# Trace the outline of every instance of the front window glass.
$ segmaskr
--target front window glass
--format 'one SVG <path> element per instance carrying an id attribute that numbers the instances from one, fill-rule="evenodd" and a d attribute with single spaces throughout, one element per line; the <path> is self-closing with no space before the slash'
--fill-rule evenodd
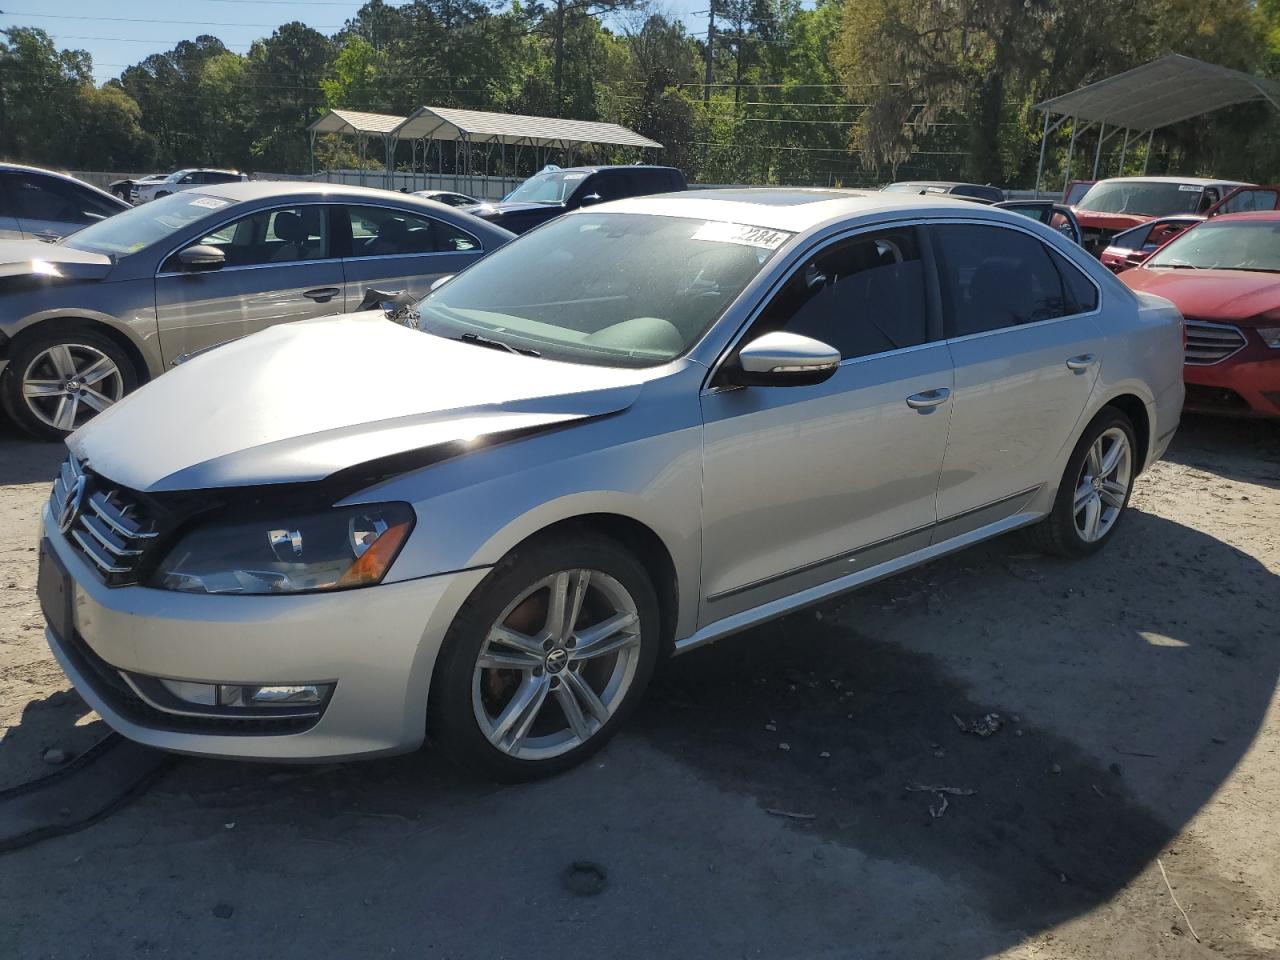
<path id="1" fill-rule="evenodd" d="M 662 364 L 682 354 L 699 339 L 792 234 L 782 231 L 725 222 L 628 214 L 577 214 L 560 218 L 511 242 L 427 296 L 419 306 L 419 327 L 437 335 L 538 354 L 553 359 L 610 366 L 642 367 Z"/>
<path id="2" fill-rule="evenodd" d="M 90 225 L 60 242 L 72 248 L 115 256 L 128 255 L 163 240 L 201 220 L 213 215 L 231 205 L 228 200 L 200 195 L 194 191 L 184 191 L 119 213 L 109 218 Z"/>
<path id="3" fill-rule="evenodd" d="M 577 171 L 554 171 L 534 176 L 527 180 L 508 195 L 505 200 L 511 202 L 527 202 L 547 204 L 560 204 L 565 202 L 587 176 L 587 172 Z"/>
<path id="4" fill-rule="evenodd" d="M 327 211 L 323 205 L 303 205 L 255 212 L 239 220 L 221 227 L 200 239 L 199 244 L 216 247 L 224 252 L 227 266 L 282 264 L 327 258 L 329 254 L 329 235 Z M 162 268 L 167 270 L 178 269 L 176 262 Z"/>
<path id="5" fill-rule="evenodd" d="M 1264 272 L 1280 272 L 1280 221 L 1269 219 L 1226 221 L 1216 219 L 1202 223 L 1168 243 L 1149 260 L 1147 265 L 1152 268 L 1215 269 L 1228 269 Z"/>
<path id="6" fill-rule="evenodd" d="M 1199 209 L 1204 188 L 1196 184 L 1182 184 L 1173 182 L 1129 181 L 1102 181 L 1090 189 L 1079 202 L 1079 207 L 1083 210 L 1101 213 L 1126 214 L 1155 217 L 1183 213 L 1194 213 Z"/>
<path id="7" fill-rule="evenodd" d="M 752 335 L 781 330 L 813 338 L 836 348 L 844 359 L 870 355 L 925 343 L 928 339 L 924 277 L 916 231 L 910 228 L 866 237 L 853 238 L 824 249 L 797 271 L 771 302 L 752 331 Z"/>

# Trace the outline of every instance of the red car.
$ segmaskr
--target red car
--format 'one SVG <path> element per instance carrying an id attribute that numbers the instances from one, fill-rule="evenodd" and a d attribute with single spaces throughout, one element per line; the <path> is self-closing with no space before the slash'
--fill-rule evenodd
<path id="1" fill-rule="evenodd" d="M 1184 315 L 1186 328 L 1185 380 L 1187 385 L 1186 409 L 1260 417 L 1280 418 L 1280 211 L 1271 211 L 1222 215 L 1193 226 L 1161 248 L 1142 265 L 1121 274 L 1120 279 L 1133 290 L 1155 294 L 1172 301 Z"/>
<path id="2" fill-rule="evenodd" d="M 1189 177 L 1125 177 L 1100 180 L 1079 200 L 1074 209 L 1084 233 L 1084 246 L 1097 256 L 1109 244 L 1112 237 L 1154 218 L 1182 214 L 1205 214 L 1235 188 L 1249 185 L 1234 181 Z"/>

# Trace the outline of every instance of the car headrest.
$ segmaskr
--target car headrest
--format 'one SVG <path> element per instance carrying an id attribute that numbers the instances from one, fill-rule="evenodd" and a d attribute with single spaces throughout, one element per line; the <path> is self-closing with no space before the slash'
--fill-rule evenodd
<path id="1" fill-rule="evenodd" d="M 294 212 L 277 212 L 274 223 L 274 233 L 280 239 L 290 243 L 299 243 L 305 241 L 308 235 L 302 217 Z"/>

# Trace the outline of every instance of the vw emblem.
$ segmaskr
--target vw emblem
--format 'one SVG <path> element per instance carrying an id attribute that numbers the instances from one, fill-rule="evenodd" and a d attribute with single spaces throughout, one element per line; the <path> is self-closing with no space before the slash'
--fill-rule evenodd
<path id="1" fill-rule="evenodd" d="M 57 521 L 60 531 L 64 534 L 68 533 L 78 517 L 80 513 L 86 488 L 86 477 L 82 474 L 77 476 L 59 506 Z"/>
<path id="2" fill-rule="evenodd" d="M 562 648 L 556 648 L 549 652 L 545 658 L 547 673 L 556 674 L 562 672 L 569 661 L 568 652 Z"/>

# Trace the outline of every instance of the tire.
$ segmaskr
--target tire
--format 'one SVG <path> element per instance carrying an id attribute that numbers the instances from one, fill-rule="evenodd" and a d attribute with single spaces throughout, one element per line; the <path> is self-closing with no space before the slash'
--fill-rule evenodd
<path id="1" fill-rule="evenodd" d="M 447 634 L 434 671 L 428 713 L 428 737 L 453 761 L 487 778 L 503 782 L 522 782 L 557 774 L 580 763 L 602 748 L 631 713 L 651 678 L 661 645 L 659 606 L 651 580 L 640 562 L 619 544 L 582 528 L 520 546 L 491 571 L 459 612 Z M 583 571 L 588 575 L 574 630 L 555 631 L 550 606 L 551 588 L 560 585 L 571 599 Z M 619 626 L 593 637 L 592 629 L 608 622 Z M 501 624 L 506 640 L 491 641 L 492 630 Z M 577 704 L 577 727 L 570 715 Z"/>
<path id="2" fill-rule="evenodd" d="M 138 375 L 133 363 L 123 349 L 106 335 L 87 329 L 63 329 L 58 332 L 18 342 L 0 379 L 0 403 L 11 420 L 29 435 L 48 441 L 60 441 L 102 409 L 117 401 L 138 386 Z M 27 396 L 33 388 L 52 391 L 46 395 Z M 59 380 L 63 383 L 60 392 L 55 385 Z M 67 385 L 74 389 L 72 393 L 65 392 Z"/>
<path id="3" fill-rule="evenodd" d="M 1133 424 L 1124 413 L 1113 407 L 1105 407 L 1086 428 L 1069 459 L 1051 511 L 1044 519 L 1026 531 L 1032 546 L 1042 552 L 1072 558 L 1082 558 L 1097 552 L 1111 539 L 1124 516 L 1136 476 L 1138 454 Z M 1113 468 L 1106 461 L 1114 453 L 1111 444 L 1121 439 L 1126 447 L 1116 453 L 1118 458 Z M 1097 472 L 1099 464 L 1109 470 L 1098 479 Z"/>

